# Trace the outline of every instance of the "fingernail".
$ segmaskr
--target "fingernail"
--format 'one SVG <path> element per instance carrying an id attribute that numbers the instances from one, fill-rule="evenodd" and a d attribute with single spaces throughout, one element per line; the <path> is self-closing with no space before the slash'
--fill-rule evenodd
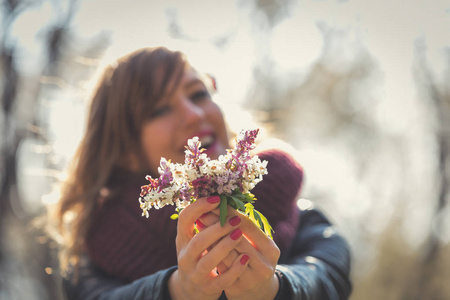
<path id="1" fill-rule="evenodd" d="M 217 196 L 211 196 L 207 198 L 207 201 L 212 204 L 220 202 L 220 197 L 216 195 Z"/>
<path id="2" fill-rule="evenodd" d="M 230 234 L 230 236 L 232 240 L 236 240 L 240 237 L 242 236 L 242 232 L 239 228 L 235 230 Z"/>
<path id="3" fill-rule="evenodd" d="M 243 266 L 244 265 L 248 262 L 249 258 L 249 256 L 245 254 L 240 260 L 240 262 Z"/>
<path id="4" fill-rule="evenodd" d="M 206 217 L 209 213 L 205 213 L 199 218 L 203 218 Z"/>
<path id="5" fill-rule="evenodd" d="M 235 216 L 229 219 L 229 223 L 233 226 L 234 226 L 238 225 L 241 221 L 240 217 L 239 216 Z"/>
<path id="6" fill-rule="evenodd" d="M 201 221 L 197 219 L 196 222 L 197 227 L 201 228 L 205 228 L 206 227 Z"/>

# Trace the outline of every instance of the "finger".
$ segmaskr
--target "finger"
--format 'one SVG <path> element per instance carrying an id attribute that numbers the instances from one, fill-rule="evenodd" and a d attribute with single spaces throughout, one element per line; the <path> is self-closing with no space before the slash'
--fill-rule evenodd
<path id="1" fill-rule="evenodd" d="M 200 231 L 204 229 L 204 228 L 216 223 L 219 222 L 219 210 L 217 209 L 213 211 L 215 212 L 210 212 L 203 215 L 201 217 L 197 222 L 199 222 L 197 228 L 201 228 Z M 218 272 L 221 274 L 228 270 L 231 266 L 234 261 L 239 254 L 236 250 L 232 250 L 228 255 L 217 267 Z M 209 252 L 214 246 L 215 248 L 216 244 L 213 244 L 208 250 Z M 236 218 L 236 216 L 233 217 Z"/>
<path id="2" fill-rule="evenodd" d="M 279 252 L 278 248 L 274 248 L 272 252 L 264 256 L 258 251 L 257 251 L 244 237 L 236 248 L 237 251 L 243 251 L 249 255 L 250 259 L 247 269 L 240 277 L 238 281 L 235 284 L 242 287 L 241 284 L 243 281 L 246 288 L 251 288 L 252 286 L 269 279 L 273 277 L 278 260 L 279 256 L 277 256 Z"/>
<path id="3" fill-rule="evenodd" d="M 205 198 L 207 197 L 200 198 L 185 208 L 180 212 L 178 220 L 177 233 L 177 239 L 181 247 L 185 246 L 193 236 L 194 224 L 197 219 L 204 214 L 216 208 L 219 204 L 220 200 L 220 196 L 213 196 Z"/>
<path id="4" fill-rule="evenodd" d="M 266 252 L 266 250 L 271 251 L 274 246 L 277 247 L 275 243 L 247 216 L 241 212 L 236 210 L 228 205 L 227 212 L 227 216 L 234 216 L 239 215 L 242 221 L 242 230 L 244 233 L 244 235 L 257 250 L 261 252 Z M 214 214 L 218 216 L 221 214 L 218 208 L 211 211 L 210 214 Z"/>
<path id="5" fill-rule="evenodd" d="M 215 285 L 223 287 L 225 289 L 233 285 L 246 270 L 247 269 L 250 257 L 246 254 L 242 254 L 237 256 L 233 263 L 227 271 L 214 278 L 213 282 Z"/>
<path id="6" fill-rule="evenodd" d="M 228 270 L 229 268 L 230 267 L 226 265 L 222 262 L 217 266 L 217 270 L 218 274 L 222 274 Z"/>
<path id="7" fill-rule="evenodd" d="M 195 221 L 198 230 L 201 231 L 206 227 L 210 226 L 218 222 L 219 222 L 219 217 L 214 214 L 210 212 L 206 213 L 204 213 L 200 218 Z"/>
<path id="8" fill-rule="evenodd" d="M 247 241 L 243 240 L 241 242 L 236 248 L 237 254 L 246 252 L 254 255 L 258 254 L 253 250 L 255 249 L 263 256 L 265 256 L 271 263 L 278 262 L 280 254 L 280 250 L 273 240 L 270 239 L 250 218 L 238 211 L 229 206 L 228 207 L 228 216 L 239 216 L 242 221 L 241 228 L 243 234 Z M 218 217 L 220 213 L 219 209 L 214 209 L 208 214 L 209 216 L 213 214 Z M 229 260 L 222 265 L 218 266 L 218 269 L 225 269 L 224 266 L 229 266 Z"/>
<path id="9" fill-rule="evenodd" d="M 249 242 L 245 236 L 246 235 L 243 235 L 244 237 L 240 242 L 235 248 L 235 250 L 239 253 L 246 253 L 251 257 L 253 258 L 250 266 L 253 267 L 259 267 L 263 260 L 265 260 L 264 256 Z"/>
<path id="10" fill-rule="evenodd" d="M 212 225 L 220 221 L 219 216 L 211 212 L 209 212 L 202 215 L 199 220 L 207 227 Z"/>
<path id="11" fill-rule="evenodd" d="M 204 214 L 198 219 L 196 221 L 196 226 L 199 232 L 203 231 L 205 228 L 210 226 L 214 224 L 219 222 L 219 217 L 214 214 L 210 212 Z M 211 250 L 216 244 L 217 243 L 213 243 L 207 250 L 207 251 Z"/>
<path id="12" fill-rule="evenodd" d="M 219 218 L 215 215 L 211 213 L 207 213 L 206 216 L 204 215 L 199 219 L 196 221 L 197 227 L 198 229 L 199 227 L 199 231 L 203 231 L 205 228 L 214 224 L 219 224 Z M 229 223 L 233 226 L 237 226 L 241 221 L 240 216 L 229 216 L 227 219 Z M 217 243 L 214 243 L 207 249 L 208 251 L 212 249 L 215 245 Z"/>
<path id="13" fill-rule="evenodd" d="M 217 267 L 218 272 L 221 274 L 225 272 L 230 268 L 232 264 L 235 260 L 240 254 L 235 250 L 232 250 L 228 255 Z"/>
<path id="14" fill-rule="evenodd" d="M 228 236 L 221 239 L 219 243 L 202 257 L 198 263 L 197 268 L 203 273 L 209 272 L 212 270 L 224 260 L 239 242 L 242 238 L 242 232 L 238 227 L 231 232 Z"/>
<path id="15" fill-rule="evenodd" d="M 194 261 L 199 260 L 205 250 L 211 248 L 213 244 L 218 242 L 227 235 L 231 233 L 235 229 L 239 226 L 240 222 L 240 217 L 232 216 L 227 218 L 226 222 L 223 227 L 218 223 L 206 228 L 192 238 L 186 247 L 186 259 Z M 227 256 L 224 256 L 223 258 L 217 261 L 214 267 L 224 258 Z M 233 247 L 237 245 L 237 242 L 235 242 Z"/>
<path id="16" fill-rule="evenodd" d="M 272 266 L 274 268 L 278 262 L 280 254 L 279 248 L 274 244 L 273 248 L 268 250 L 263 253 L 259 251 L 248 241 L 247 237 L 243 234 L 244 238 L 240 240 L 242 241 L 236 246 L 235 250 L 239 253 L 247 253 L 252 259 L 251 263 L 248 267 L 255 268 L 263 268 L 268 265 Z"/>
<path id="17" fill-rule="evenodd" d="M 242 221 L 240 226 L 246 238 L 253 247 L 264 256 L 271 255 L 273 260 L 278 260 L 279 256 L 279 250 L 277 246 L 274 241 L 267 236 L 255 223 L 246 216 L 241 216 Z"/>

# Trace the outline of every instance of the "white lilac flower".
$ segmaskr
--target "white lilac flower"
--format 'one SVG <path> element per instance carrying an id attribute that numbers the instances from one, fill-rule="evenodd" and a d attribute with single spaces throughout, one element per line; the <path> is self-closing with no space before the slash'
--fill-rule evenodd
<path id="1" fill-rule="evenodd" d="M 185 161 L 184 165 L 161 158 L 160 165 L 158 169 L 159 177 L 154 179 L 150 176 L 145 177 L 150 183 L 142 186 L 139 200 L 140 206 L 143 211 L 142 215 L 148 217 L 148 212 L 152 207 L 158 209 L 168 205 L 175 205 L 178 212 L 179 212 L 200 197 L 215 195 L 221 196 L 220 213 L 220 221 L 223 227 L 227 213 L 226 204 L 248 215 L 266 234 L 272 237 L 271 233 L 272 229 L 263 215 L 254 209 L 251 203 L 256 200 L 250 192 L 255 186 L 259 182 L 263 179 L 263 175 L 267 174 L 267 161 L 261 161 L 257 155 L 251 156 L 249 151 L 255 148 L 255 140 L 260 130 L 243 131 L 237 136 L 235 148 L 227 150 L 227 154 L 219 156 L 218 160 L 211 160 L 203 151 L 198 136 L 188 140 L 185 152 Z"/>

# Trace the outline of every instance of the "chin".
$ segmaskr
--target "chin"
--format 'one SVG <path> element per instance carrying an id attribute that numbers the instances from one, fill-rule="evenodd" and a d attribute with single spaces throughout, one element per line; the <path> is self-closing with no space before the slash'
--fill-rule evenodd
<path id="1" fill-rule="evenodd" d="M 215 144 L 207 148 L 206 149 L 203 153 L 205 153 L 212 159 L 218 159 L 219 156 L 222 155 L 226 154 L 226 150 L 221 143 L 215 143 Z"/>

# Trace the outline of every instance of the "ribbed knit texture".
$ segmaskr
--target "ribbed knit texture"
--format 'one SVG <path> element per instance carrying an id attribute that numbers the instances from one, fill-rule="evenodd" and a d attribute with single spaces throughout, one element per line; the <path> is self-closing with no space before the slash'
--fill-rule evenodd
<path id="1" fill-rule="evenodd" d="M 257 154 L 261 160 L 267 160 L 268 164 L 267 168 L 268 174 L 263 176 L 263 181 L 257 184 L 251 192 L 256 196 L 257 200 L 254 204 L 255 208 L 267 217 L 274 230 L 274 240 L 282 252 L 290 247 L 293 237 L 299 224 L 299 212 L 297 208 L 297 198 L 300 192 L 303 178 L 303 170 L 301 166 L 293 157 L 286 153 L 275 149 L 270 149 Z"/>
<path id="2" fill-rule="evenodd" d="M 126 281 L 131 281 L 177 264 L 175 241 L 177 222 L 170 219 L 170 215 L 174 214 L 174 206 L 167 206 L 159 210 L 153 209 L 149 211 L 149 218 L 141 217 L 142 212 L 138 201 L 141 185 L 146 184 L 144 176 L 137 177 L 118 174 L 111 182 L 110 186 L 114 187 L 117 191 L 107 199 L 96 215 L 86 240 L 86 249 L 93 263 L 111 276 Z M 252 191 L 258 199 L 255 203 L 255 208 L 265 215 L 275 230 L 274 239 L 282 253 L 290 246 L 294 234 L 298 225 L 298 209 L 296 209 L 296 200 L 300 190 L 303 174 L 301 166 L 287 154 L 278 150 L 267 150 L 257 154 L 263 160 L 268 160 L 268 174 Z"/>

